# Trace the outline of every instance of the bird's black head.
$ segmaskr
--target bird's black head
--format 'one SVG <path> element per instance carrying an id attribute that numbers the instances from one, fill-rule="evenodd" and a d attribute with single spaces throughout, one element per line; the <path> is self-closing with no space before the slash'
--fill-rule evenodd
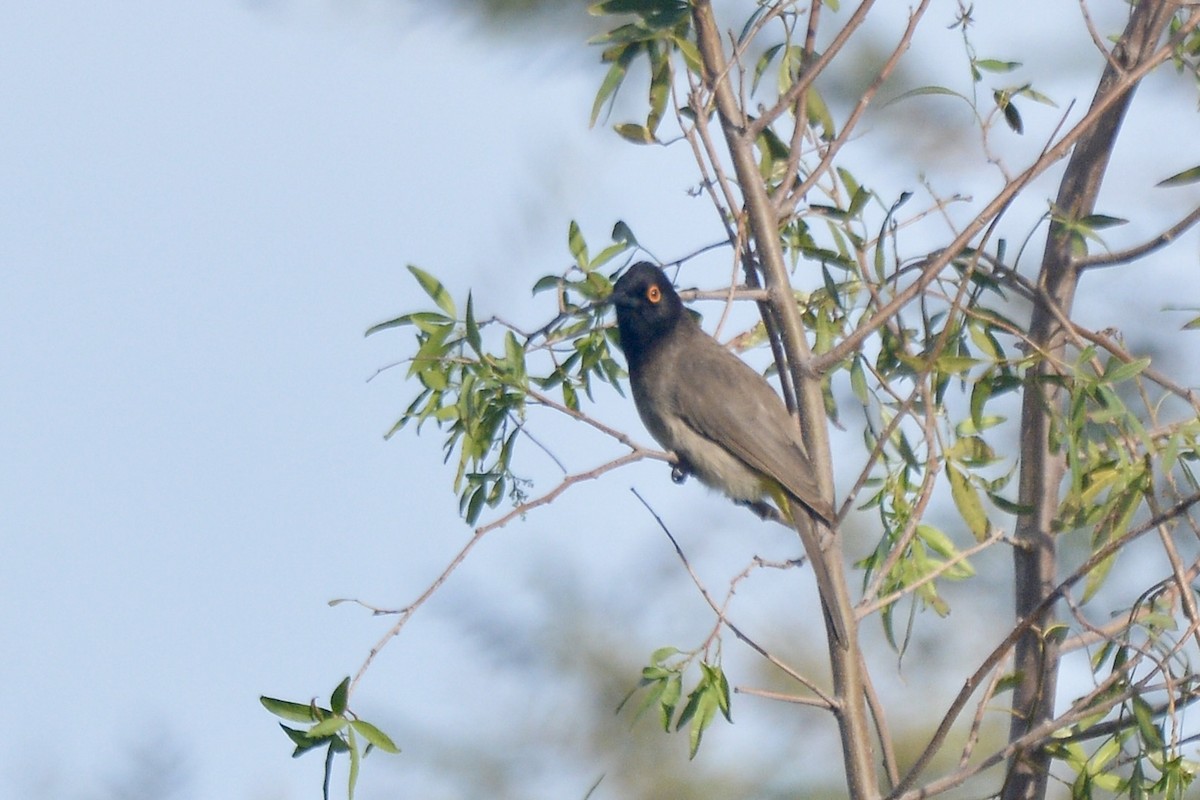
<path id="1" fill-rule="evenodd" d="M 664 272 L 658 267 L 647 262 L 640 262 L 630 267 L 615 284 L 611 297 L 616 309 L 621 346 L 632 367 L 685 318 L 685 313 L 681 300 Z"/>

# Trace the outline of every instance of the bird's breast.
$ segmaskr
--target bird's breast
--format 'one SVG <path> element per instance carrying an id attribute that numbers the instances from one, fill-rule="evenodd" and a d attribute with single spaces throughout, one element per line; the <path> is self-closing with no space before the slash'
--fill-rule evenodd
<path id="1" fill-rule="evenodd" d="M 660 375 L 644 374 L 632 376 L 631 383 L 636 407 L 646 428 L 660 445 L 683 460 L 687 469 L 705 485 L 739 501 L 757 501 L 764 497 L 767 491 L 761 476 L 725 448 L 692 428 L 679 412 L 679 406 L 674 393 L 681 389 L 677 383 L 660 379 Z"/>

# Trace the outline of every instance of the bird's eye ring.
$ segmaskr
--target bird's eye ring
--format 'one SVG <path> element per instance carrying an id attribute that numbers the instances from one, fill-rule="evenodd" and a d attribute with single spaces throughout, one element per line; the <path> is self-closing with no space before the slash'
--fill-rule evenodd
<path id="1" fill-rule="evenodd" d="M 657 284 L 652 284 L 647 290 L 646 297 L 650 303 L 655 304 L 659 303 L 662 298 L 661 290 Z"/>

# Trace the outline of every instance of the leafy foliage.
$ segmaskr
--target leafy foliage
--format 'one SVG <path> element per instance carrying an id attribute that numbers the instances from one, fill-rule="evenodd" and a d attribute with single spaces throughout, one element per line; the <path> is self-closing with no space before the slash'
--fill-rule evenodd
<path id="1" fill-rule="evenodd" d="M 682 698 L 684 673 L 695 658 L 695 654 L 685 654 L 673 647 L 664 647 L 652 652 L 649 665 L 643 668 L 638 688 L 646 690 L 638 711 L 639 716 L 650 708 L 656 708 L 660 724 L 665 732 L 678 731 L 687 725 L 689 732 L 689 758 L 695 758 L 704 732 L 715 718 L 718 711 L 731 723 L 730 688 L 726 677 L 719 664 L 699 663 L 701 675 L 681 709 L 677 708 Z"/>
<path id="2" fill-rule="evenodd" d="M 688 145 L 697 162 L 700 195 L 712 202 L 747 287 L 730 287 L 729 301 L 766 284 L 763 321 L 736 341 L 769 344 L 787 397 L 802 411 L 822 404 L 829 423 L 861 431 L 861 455 L 838 454 L 858 472 L 844 497 L 874 542 L 856 564 L 862 597 L 832 611 L 878 629 L 898 654 L 906 653 L 918 624 L 949 626 L 953 583 L 982 586 L 978 555 L 1005 546 L 1020 565 L 1070 552 L 1074 563 L 1015 587 L 1034 601 L 963 684 L 907 776 L 899 773 L 878 702 L 871 709 L 889 772 L 878 776 L 866 733 L 867 663 L 856 642 L 830 652 L 835 701 L 802 680 L 841 725 L 849 786 L 891 785 L 893 797 L 932 796 L 958 787 L 1007 758 L 1011 777 L 1040 758 L 1076 796 L 1182 797 L 1196 776 L 1177 712 L 1200 697 L 1194 581 L 1199 567 L 1183 563 L 1173 532 L 1200 528 L 1187 513 L 1200 499 L 1193 463 L 1200 459 L 1200 400 L 1107 330 L 1091 330 L 1073 319 L 1070 301 L 1085 269 L 1124 263 L 1171 242 L 1200 217 L 1196 211 L 1140 247 L 1114 252 L 1103 238 L 1123 234 L 1127 219 L 1095 210 L 1095 187 L 1061 194 L 1015 248 L 998 232 L 1014 199 L 1102 126 L 1099 111 L 1072 128 L 1055 127 L 1039 155 L 1020 171 L 1007 167 L 996 143 L 1037 123 L 1030 104 L 1056 106 L 1009 54 L 979 54 L 974 43 L 975 8 L 961 2 L 951 27 L 963 45 L 960 77 L 899 92 L 892 102 L 958 101 L 970 109 L 983 157 L 1005 180 L 964 225 L 948 208 L 973 199 L 887 190 L 841 155 L 859 133 L 861 112 L 889 82 L 929 4 L 913 9 L 892 53 L 850 111 L 833 112 L 816 83 L 871 5 L 840 16 L 838 3 L 757 2 L 740 25 L 715 32 L 711 5 L 700 0 L 605 0 L 588 9 L 612 26 L 594 39 L 608 68 L 591 109 L 592 125 L 608 114 L 636 63 L 647 67 L 644 117 L 614 125 L 615 133 L 636 145 Z M 634 451 L 600 469 L 616 467 L 645 452 L 587 415 L 596 381 L 622 388 L 605 306 L 620 261 L 643 248 L 623 221 L 594 256 L 578 223 L 566 231 L 570 267 L 532 283 L 549 321 L 529 330 L 496 316 L 480 318 L 472 294 L 459 303 L 432 272 L 408 268 L 432 305 L 371 327 L 412 333 L 408 372 L 417 392 L 389 434 L 431 421 L 440 430 L 462 515 L 472 526 L 507 497 L 515 510 L 475 531 L 475 537 L 569 489 L 574 476 L 536 499 L 515 465 L 529 406 L 548 408 L 603 430 Z M 730 721 L 730 683 L 719 660 L 708 659 L 726 631 L 793 677 L 798 676 L 731 622 L 729 604 L 750 569 L 732 580 L 724 607 L 692 576 L 717 617 L 713 633 L 694 651 L 658 648 L 640 675 L 640 714 L 653 709 L 664 731 L 688 730 L 691 758 L 718 712 Z M 1096 102 L 1114 107 L 1136 85 L 1127 52 L 1195 72 L 1200 52 L 1200 10 L 1147 0 L 1129 13 L 1152 16 L 1172 47 L 1125 47 L 1144 27 L 1132 25 L 1105 60 L 1111 77 L 1130 85 L 1098 90 Z M 378 731 L 348 714 L 343 682 L 328 708 L 262 699 L 271 711 L 312 727 L 288 731 L 298 751 L 351 752 L 351 787 L 357 773 L 356 734 L 381 747 Z M 1120 601 L 1110 579 L 1125 547 L 1156 530 L 1169 573 L 1141 581 L 1136 602 Z M 1088 650 L 1094 685 L 1059 709 L 1039 696 L 1072 650 Z M 974 695 L 976 714 L 949 771 L 923 784 Z M 1049 230 L 1047 250 L 1032 279 L 1025 248 L 1044 224 Z M 1160 187 L 1185 186 L 1200 180 L 1200 167 L 1173 166 Z M 908 232 L 932 218 L 946 221 L 938 248 Z M 1009 731 L 1009 745 L 981 755 L 982 729 Z M 808 336 L 800 347 L 781 330 L 795 313 Z M 1105 153 L 1078 170 L 1106 167 L 1113 141 L 1093 138 Z M 823 555 L 843 567 L 838 537 L 831 538 Z M 831 15 L 846 26 L 828 37 L 816 36 Z M 803 417 L 806 433 L 825 430 L 814 411 Z M 705 246 L 674 263 L 685 264 L 714 248 Z"/>
<path id="3" fill-rule="evenodd" d="M 348 701 L 351 682 L 348 676 L 332 691 L 329 708 L 318 706 L 315 699 L 306 704 L 262 696 L 259 700 L 268 711 L 290 722 L 308 725 L 306 730 L 279 723 L 281 728 L 294 745 L 293 758 L 324 747 L 326 753 L 324 791 L 326 800 L 330 797 L 330 784 L 334 755 L 348 754 L 350 764 L 348 774 L 347 796 L 352 800 L 359 773 L 361 758 L 375 749 L 394 754 L 401 752 L 392 739 L 374 725 L 360 718 L 348 709 Z M 366 743 L 360 752 L 360 736 Z"/>
<path id="4" fill-rule="evenodd" d="M 556 317 L 533 333 L 526 333 L 496 317 L 480 321 L 475 314 L 473 297 L 468 295 L 461 318 L 447 289 L 434 276 L 412 265 L 408 268 L 438 309 L 409 313 L 371 327 L 366 335 L 400 327 L 414 327 L 417 347 L 409 363 L 408 376 L 415 377 L 423 388 L 386 435 L 391 436 L 413 422 L 419 431 L 428 420 L 447 432 L 444 442 L 446 460 L 457 459 L 453 488 L 460 496 L 460 510 L 468 523 L 476 523 L 485 507 L 495 508 L 506 496 L 516 505 L 524 500 L 527 482 L 513 471 L 513 460 L 528 401 L 538 402 L 536 392 L 558 389 L 566 407 L 578 412 L 580 390 L 590 398 L 594 379 L 618 386 L 623 372 L 610 353 L 610 338 L 600 321 L 605 311 L 599 303 L 612 291 L 612 281 L 599 268 L 638 244 L 631 231 L 621 222 L 613 228 L 613 242 L 592 258 L 577 223 L 571 222 L 567 242 L 576 264 L 563 275 L 546 275 L 533 285 L 534 294 L 554 289 L 558 306 Z M 499 328 L 499 343 L 489 349 L 483 335 Z M 528 360 L 539 356 L 540 369 L 531 375 Z"/>

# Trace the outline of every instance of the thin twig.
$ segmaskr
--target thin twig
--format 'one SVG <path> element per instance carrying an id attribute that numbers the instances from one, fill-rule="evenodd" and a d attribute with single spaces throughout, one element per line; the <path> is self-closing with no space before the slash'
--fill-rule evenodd
<path id="1" fill-rule="evenodd" d="M 867 338 L 890 319 L 895 312 L 906 305 L 923 290 L 950 261 L 980 232 L 994 222 L 997 215 L 1038 176 L 1067 155 L 1082 136 L 1093 128 L 1099 118 L 1105 114 L 1138 82 L 1172 56 L 1174 50 L 1200 23 L 1200 10 L 1193 13 L 1159 49 L 1135 68 L 1124 73 L 1110 89 L 1109 93 L 1096 101 L 1080 121 L 1044 152 L 1028 167 L 1004 186 L 980 212 L 939 255 L 924 265 L 924 272 L 919 279 L 899 293 L 885 306 L 879 310 L 827 352 L 814 358 L 810 366 L 814 371 L 821 372 L 836 364 L 860 347 Z"/>
<path id="2" fill-rule="evenodd" d="M 657 455 L 651 451 L 636 449 L 627 454 L 586 472 L 567 476 L 551 491 L 534 500 L 523 503 L 495 521 L 476 528 L 473 534 L 437 577 L 422 591 L 413 602 L 394 612 L 400 616 L 395 623 L 373 646 L 353 679 L 350 687 L 351 693 L 382 649 L 399 634 L 412 616 L 445 582 L 462 563 L 470 552 L 486 534 L 507 524 L 514 519 L 534 509 L 552 501 L 576 483 L 597 478 L 603 474 L 626 464 Z"/>
<path id="3" fill-rule="evenodd" d="M 1124 264 L 1144 256 L 1169 244 L 1194 225 L 1200 221 L 1200 205 L 1178 222 L 1157 236 L 1139 245 L 1123 250 L 1111 253 L 1100 253 L 1073 259 L 1072 266 L 1078 270 L 1083 270 Z"/>
<path id="4" fill-rule="evenodd" d="M 759 644 L 747 636 L 744 632 L 725 616 L 723 611 L 715 602 L 695 572 L 678 542 L 662 519 L 636 489 L 630 489 L 653 517 L 668 538 L 689 575 L 706 602 L 724 625 L 740 640 L 744 642 L 762 657 L 815 694 L 813 704 L 832 710 L 837 709 L 837 703 L 822 691 L 810 680 L 767 651 Z"/>

